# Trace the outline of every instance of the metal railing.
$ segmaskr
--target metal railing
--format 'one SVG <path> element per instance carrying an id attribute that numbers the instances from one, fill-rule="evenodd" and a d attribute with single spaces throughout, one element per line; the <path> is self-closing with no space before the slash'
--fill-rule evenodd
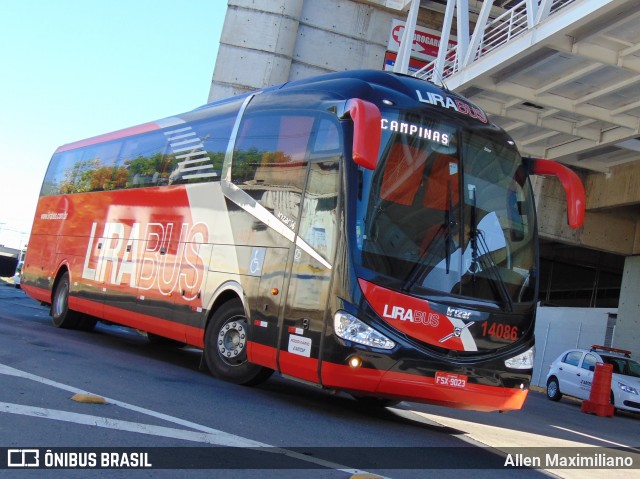
<path id="1" fill-rule="evenodd" d="M 458 44 L 447 51 L 440 74 L 436 71 L 437 59 L 431 62 L 414 74 L 416 77 L 437 83 L 441 83 L 445 79 L 460 71 L 463 67 L 489 54 L 529 30 L 529 25 L 527 7 L 527 0 L 522 0 L 513 7 L 494 19 L 487 21 L 484 26 L 476 25 L 476 29 L 480 27 L 483 31 L 480 41 L 474 51 L 465 60 L 459 52 Z M 552 0 L 548 16 L 553 15 L 568 5 L 579 0 Z"/>

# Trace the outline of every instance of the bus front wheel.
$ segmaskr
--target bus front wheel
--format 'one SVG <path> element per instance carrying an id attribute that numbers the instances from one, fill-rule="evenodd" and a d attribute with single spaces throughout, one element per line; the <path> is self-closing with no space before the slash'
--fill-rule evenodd
<path id="1" fill-rule="evenodd" d="M 242 303 L 238 300 L 232 300 L 222 305 L 214 314 L 205 332 L 205 347 L 204 352 L 207 365 L 214 376 L 232 383 L 244 385 L 256 385 L 266 380 L 272 374 L 273 370 L 248 362 L 247 357 L 247 320 Z"/>
<path id="2" fill-rule="evenodd" d="M 69 299 L 70 281 L 68 272 L 65 272 L 58 280 L 55 284 L 52 299 L 51 310 L 52 322 L 57 327 L 65 329 L 76 329 L 80 323 L 81 315 L 74 311 L 69 309 L 68 301 Z"/>

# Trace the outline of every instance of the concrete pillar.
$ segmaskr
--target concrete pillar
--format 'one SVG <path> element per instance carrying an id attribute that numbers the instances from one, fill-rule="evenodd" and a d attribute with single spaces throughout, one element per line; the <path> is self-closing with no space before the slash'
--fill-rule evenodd
<path id="1" fill-rule="evenodd" d="M 229 0 L 209 97 L 209 101 L 226 98 L 238 94 L 267 86 L 283 83 L 289 80 L 293 54 L 296 44 L 300 19 L 304 0 Z"/>
<path id="2" fill-rule="evenodd" d="M 393 17 L 405 19 L 406 14 L 400 12 L 394 13 L 357 0 L 305 0 L 301 17 L 297 43 L 294 52 L 290 79 L 294 80 L 328 72 L 361 69 L 383 69 L 385 53 Z"/>
<path id="3" fill-rule="evenodd" d="M 208 101 L 213 101 L 249 91 L 328 72 L 356 69 L 382 69 L 391 25 L 393 18 L 404 18 L 405 14 L 359 0 L 229 0 Z"/>
<path id="4" fill-rule="evenodd" d="M 617 321 L 614 334 L 613 343 L 613 347 L 632 351 L 632 357 L 636 358 L 640 358 L 640 256 L 628 256 L 625 261 L 619 303 Z"/>
<path id="5" fill-rule="evenodd" d="M 626 215 L 612 214 L 603 209 L 595 211 L 587 209 L 584 226 L 577 230 L 570 229 L 567 223 L 566 204 L 566 198 L 565 193 L 558 179 L 532 176 L 532 181 L 537 204 L 539 232 L 542 239 L 557 241 L 582 247 L 605 251 L 626 256 L 640 253 L 640 233 L 639 222 L 634 215 Z M 587 206 L 591 192 L 587 189 Z"/>

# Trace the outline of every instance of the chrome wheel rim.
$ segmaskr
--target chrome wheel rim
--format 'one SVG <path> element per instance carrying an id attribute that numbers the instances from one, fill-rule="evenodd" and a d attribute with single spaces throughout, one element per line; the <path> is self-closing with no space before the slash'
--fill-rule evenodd
<path id="1" fill-rule="evenodd" d="M 246 341 L 247 323 L 245 317 L 237 316 L 226 321 L 219 330 L 217 341 L 217 351 L 222 360 L 227 364 L 231 366 L 238 366 L 242 364 L 246 361 Z"/>

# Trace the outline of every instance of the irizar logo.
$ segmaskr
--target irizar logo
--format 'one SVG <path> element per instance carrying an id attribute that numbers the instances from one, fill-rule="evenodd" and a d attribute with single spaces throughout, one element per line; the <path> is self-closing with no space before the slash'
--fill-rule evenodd
<path id="1" fill-rule="evenodd" d="M 465 310 L 449 307 L 448 306 L 446 314 L 447 316 L 456 318 L 461 319 L 470 319 L 471 315 L 471 312 Z"/>
<path id="2" fill-rule="evenodd" d="M 428 326 L 437 327 L 439 323 L 439 319 L 437 314 L 430 313 L 428 314 L 424 311 L 416 310 L 393 305 L 385 304 L 383 311 L 383 317 L 388 319 L 404 321 L 419 324 L 423 324 Z"/>

